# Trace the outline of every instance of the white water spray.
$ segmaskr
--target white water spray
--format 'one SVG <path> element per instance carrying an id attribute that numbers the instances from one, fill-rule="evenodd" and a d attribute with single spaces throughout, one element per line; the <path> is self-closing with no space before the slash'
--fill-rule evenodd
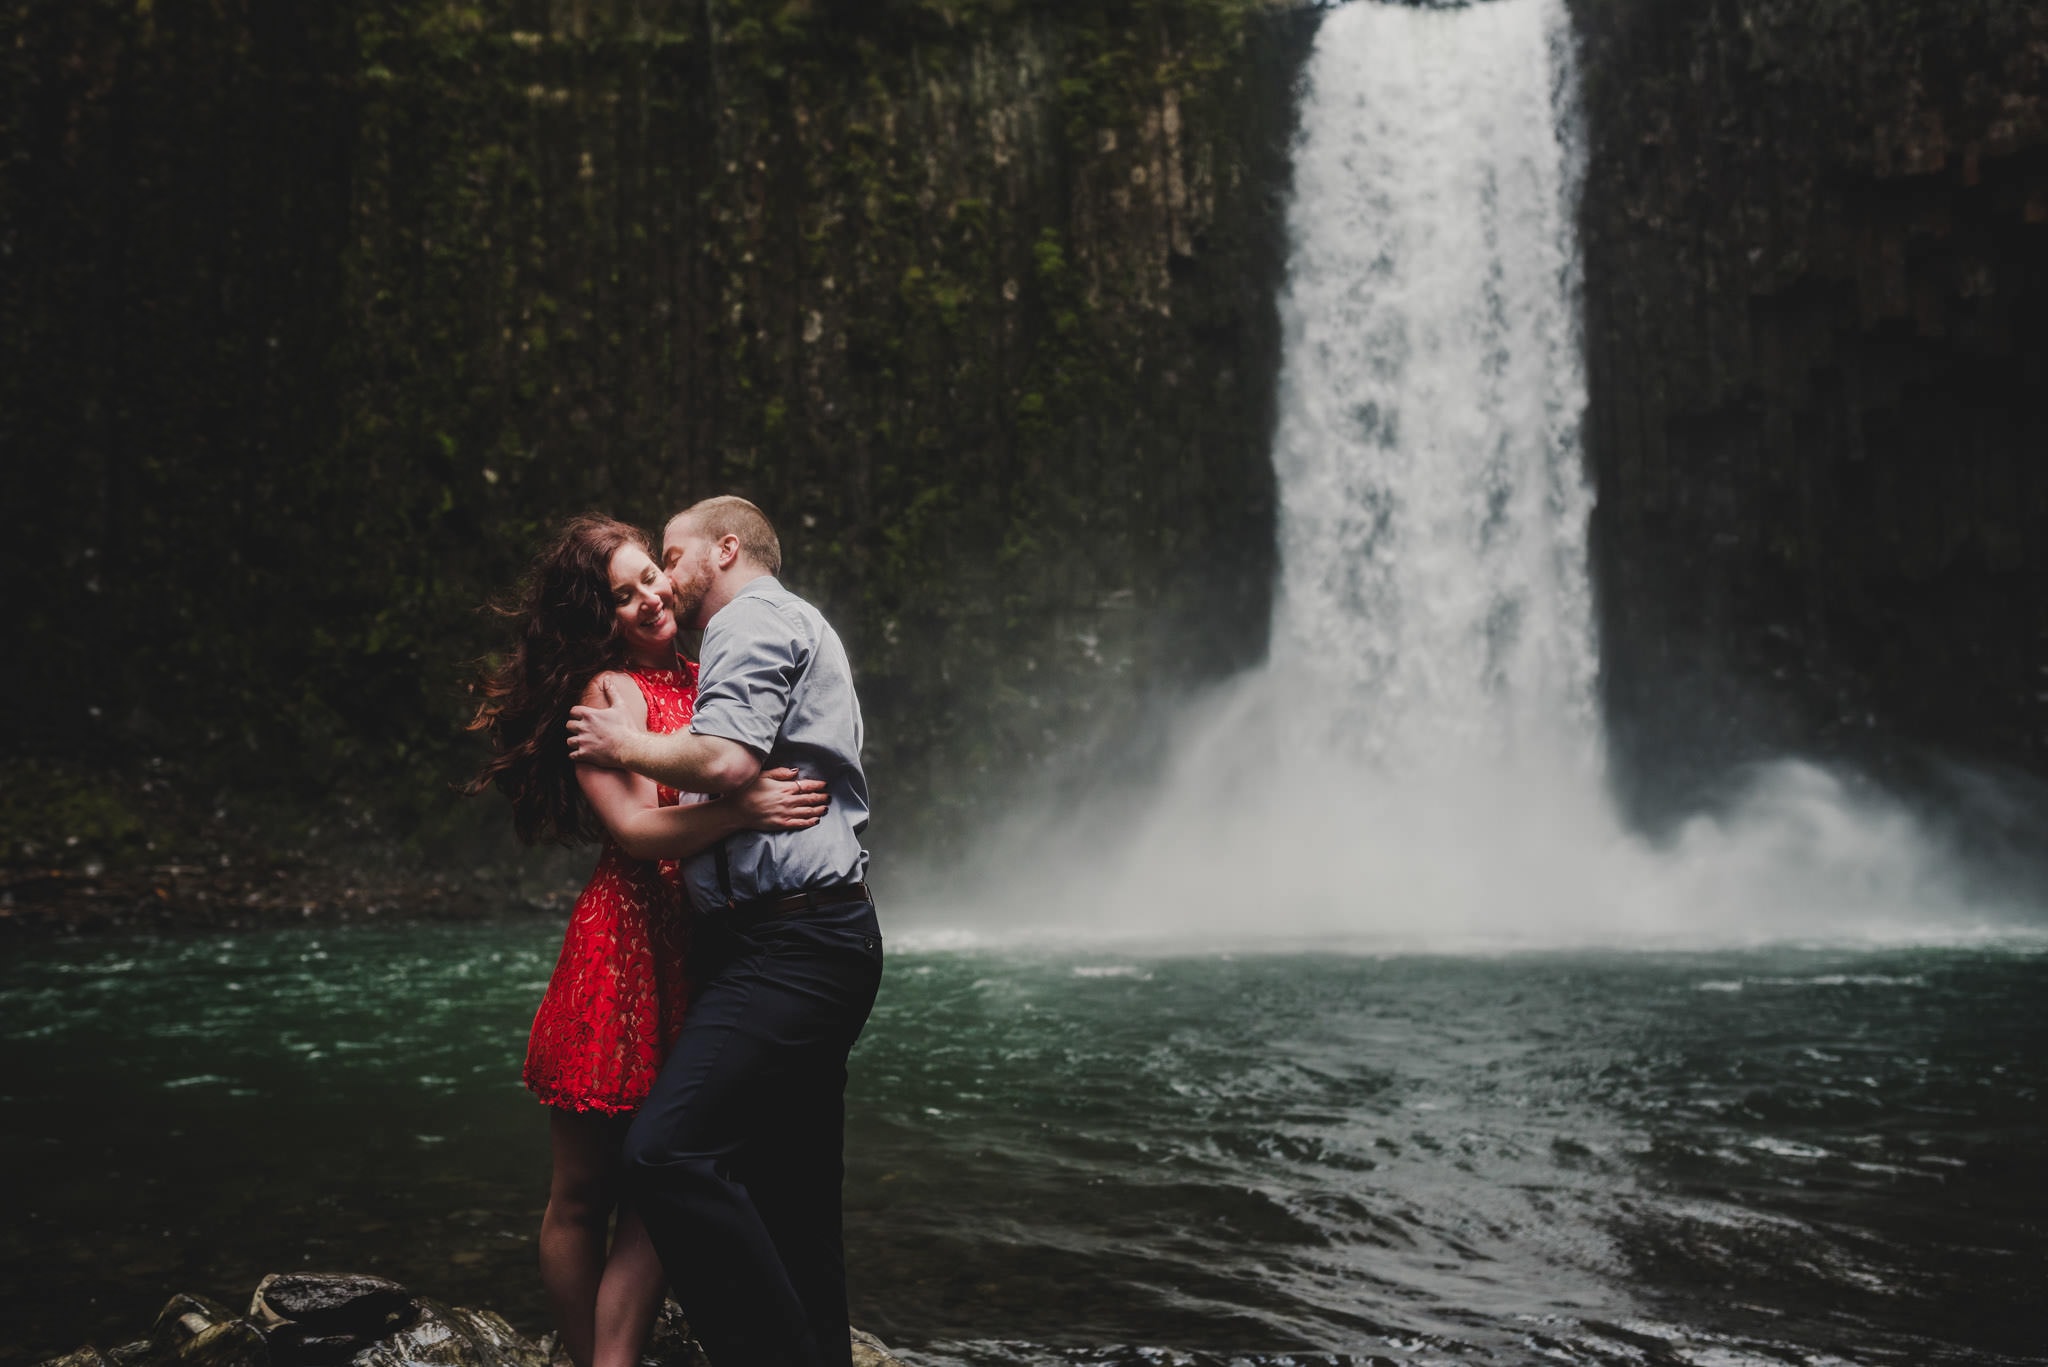
<path id="1" fill-rule="evenodd" d="M 1454 11 L 1355 2 L 1325 16 L 1309 67 L 1296 158 L 1275 463 L 1281 491 L 1281 573 L 1270 665 L 1206 701 L 1184 723 L 1163 786 L 1141 813 L 1091 813 L 1092 830 L 1116 829 L 1101 857 L 1079 857 L 1080 833 L 1037 832 L 1029 849 L 997 858 L 982 903 L 1003 908 L 1008 927 L 1191 943 L 1332 941 L 1383 948 L 1731 942 L 1794 938 L 1956 939 L 1959 899 L 1938 860 L 1903 813 L 1853 801 L 1836 779 L 1807 765 L 1774 765 L 1730 815 L 1698 819 L 1667 847 L 1653 848 L 1620 821 L 1606 789 L 1586 544 L 1591 503 L 1578 431 L 1586 399 L 1577 326 L 1575 77 L 1563 0 L 1495 0 Z"/>
<path id="2" fill-rule="evenodd" d="M 1584 482 L 1577 426 L 1585 401 L 1574 310 L 1567 147 L 1557 134 L 1551 83 L 1570 77 L 1555 6 L 1521 0 L 1452 13 L 1360 3 L 1328 15 L 1312 62 L 1296 164 L 1275 460 L 1282 495 L 1280 583 L 1272 669 L 1339 703 L 1327 710 L 1347 746 L 1391 772 L 1420 772 L 1460 758 L 1490 762 L 1531 752 L 1590 774 L 1598 764 L 1591 615 L 1584 542 L 1592 500 Z"/>

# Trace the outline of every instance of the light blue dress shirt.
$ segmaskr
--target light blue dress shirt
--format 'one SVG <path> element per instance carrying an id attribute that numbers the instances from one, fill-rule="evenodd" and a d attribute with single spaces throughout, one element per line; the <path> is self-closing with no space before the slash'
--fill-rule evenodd
<path id="1" fill-rule="evenodd" d="M 864 728 L 843 642 L 815 607 L 787 590 L 771 575 L 749 582 L 707 625 L 700 650 L 699 688 L 691 732 L 735 741 L 763 758 L 763 768 L 792 767 L 827 784 L 831 807 L 818 825 L 798 832 L 739 832 L 725 841 L 731 886 L 723 887 L 714 851 L 687 861 L 683 875 L 697 909 L 714 912 L 725 903 L 852 882 L 864 878 L 869 858 L 859 839 L 869 819 L 868 790 L 860 759 Z"/>

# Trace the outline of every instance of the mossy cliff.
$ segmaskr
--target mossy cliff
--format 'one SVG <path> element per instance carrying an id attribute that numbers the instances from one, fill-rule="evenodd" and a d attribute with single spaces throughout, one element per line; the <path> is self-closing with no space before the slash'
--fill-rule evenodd
<path id="1" fill-rule="evenodd" d="M 122 775 L 150 756 L 249 812 L 255 795 L 308 800 L 429 845 L 459 824 L 446 785 L 475 759 L 459 738 L 465 673 L 499 638 L 478 604 L 510 585 L 552 520 L 591 507 L 644 521 L 713 491 L 747 493 L 779 519 L 790 583 L 820 603 L 848 637 L 862 682 L 883 823 L 920 811 L 940 845 L 1004 782 L 1129 727 L 1146 693 L 1229 670 L 1262 653 L 1271 573 L 1273 310 L 1292 85 L 1310 21 L 1251 0 L 1129 0 L 1125 3 L 501 3 L 20 0 L 0 12 L 6 95 L 0 139 L 0 408 L 11 531 L 1 547 L 15 648 L 1 723 L 10 754 Z"/>
<path id="2" fill-rule="evenodd" d="M 1934 752 L 2048 775 L 2048 10 L 2026 1 L 1577 0 L 1590 156 L 1582 213 L 1592 466 L 1600 495 L 1594 535 L 1609 723 L 1631 792 L 1647 815 L 1675 809 L 1731 763 L 1786 747 L 1854 758 L 1907 778 Z"/>
<path id="3" fill-rule="evenodd" d="M 0 544 L 15 661 L 0 699 L 9 862 L 51 859 L 56 791 L 80 861 L 177 835 L 162 806 L 131 812 L 124 785 L 143 765 L 232 824 L 268 809 L 303 834 L 337 816 L 439 850 L 497 815 L 447 793 L 465 767 L 463 678 L 497 631 L 476 605 L 511 582 L 552 519 L 591 506 L 647 521 L 710 490 L 747 492 L 780 518 L 793 582 L 840 622 L 864 681 L 883 843 L 915 824 L 944 847 L 1019 773 L 1058 771 L 1141 722 L 1145 699 L 1261 655 L 1274 557 L 1269 440 L 1291 91 L 1315 18 L 1253 0 L 1135 0 L 1104 6 L 924 0 L 634 4 L 20 0 L 0 8 L 0 473 L 12 525 Z M 1682 808 L 1734 762 L 1791 748 L 1859 758 L 1904 775 L 1924 750 L 2048 773 L 2048 16 L 2020 0 L 1575 0 L 1589 153 L 1581 220 L 1604 689 L 1623 784 L 1649 818 Z"/>

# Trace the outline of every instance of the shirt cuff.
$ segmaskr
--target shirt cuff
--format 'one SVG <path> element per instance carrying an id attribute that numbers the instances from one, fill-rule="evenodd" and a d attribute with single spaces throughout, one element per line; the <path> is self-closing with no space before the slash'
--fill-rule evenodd
<path id="1" fill-rule="evenodd" d="M 721 718 L 715 714 L 708 718 L 700 714 L 691 721 L 689 729 L 692 734 L 729 740 L 746 748 L 764 760 L 772 747 L 773 737 L 769 737 L 765 742 L 751 735 L 737 718 Z"/>

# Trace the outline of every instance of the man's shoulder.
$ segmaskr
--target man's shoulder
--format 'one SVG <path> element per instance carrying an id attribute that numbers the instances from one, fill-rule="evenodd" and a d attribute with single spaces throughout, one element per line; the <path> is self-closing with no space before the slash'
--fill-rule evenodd
<path id="1" fill-rule="evenodd" d="M 825 620 L 815 607 L 783 586 L 771 576 L 764 576 L 745 586 L 707 623 L 705 637 L 707 643 L 719 636 L 749 638 L 788 632 L 806 643 L 813 642 Z"/>
<path id="2" fill-rule="evenodd" d="M 743 607 L 760 621 L 762 614 L 772 614 L 790 622 L 812 627 L 824 625 L 823 615 L 815 605 L 785 586 L 773 576 L 764 576 L 746 585 L 728 605 L 728 610 L 734 607 Z"/>

